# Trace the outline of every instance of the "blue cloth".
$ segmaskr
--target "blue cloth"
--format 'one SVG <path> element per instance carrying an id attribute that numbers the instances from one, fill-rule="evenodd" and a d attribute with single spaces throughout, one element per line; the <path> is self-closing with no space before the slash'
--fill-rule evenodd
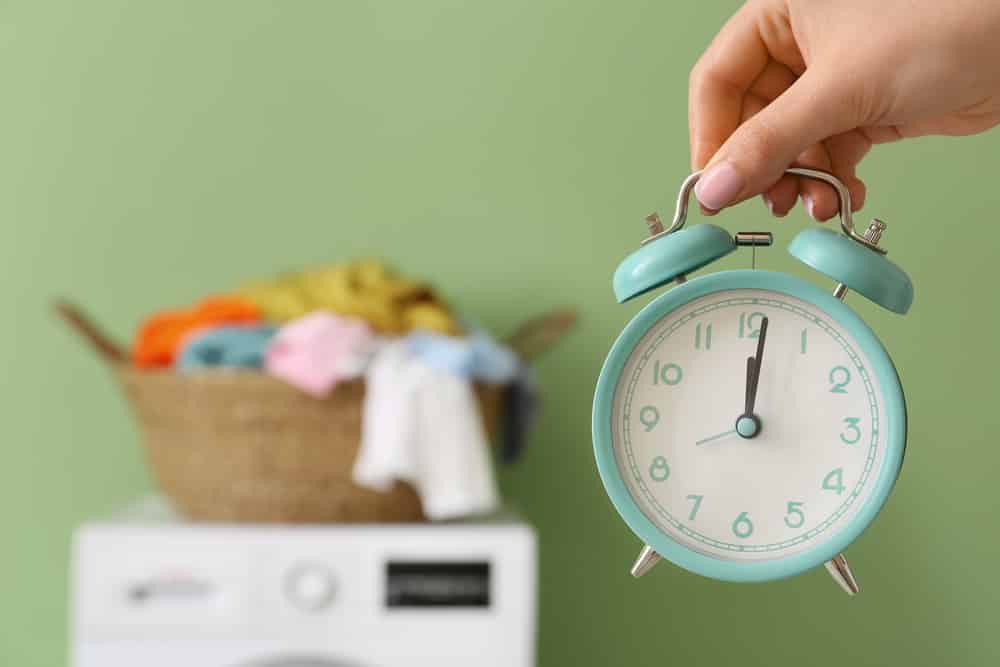
<path id="1" fill-rule="evenodd" d="M 456 338 L 418 331 L 408 336 L 408 343 L 413 351 L 426 363 L 434 368 L 473 380 L 477 380 L 490 384 L 505 384 L 510 382 L 516 377 L 521 362 L 512 350 L 498 343 L 488 335 L 482 332 L 476 332 L 465 338 Z"/>
<path id="2" fill-rule="evenodd" d="M 182 372 L 190 372 L 210 368 L 221 367 L 258 369 L 263 366 L 264 352 L 278 328 L 270 325 L 254 325 L 252 326 L 225 326 L 209 329 L 193 335 L 185 344 L 175 364 L 176 369 Z"/>
<path id="3" fill-rule="evenodd" d="M 523 451 L 528 433 L 537 413 L 538 395 L 530 370 L 511 349 L 500 344 L 484 332 L 477 331 L 465 338 L 456 338 L 421 332 L 410 334 L 407 339 L 409 346 L 419 358 L 432 367 L 473 381 L 507 385 L 502 406 L 501 421 L 501 460 L 508 464 L 518 459 Z"/>

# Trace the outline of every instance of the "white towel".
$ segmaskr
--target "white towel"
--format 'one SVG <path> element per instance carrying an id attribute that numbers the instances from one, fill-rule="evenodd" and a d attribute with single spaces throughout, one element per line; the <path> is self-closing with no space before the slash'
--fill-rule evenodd
<path id="1" fill-rule="evenodd" d="M 499 497 L 493 472 L 488 441 L 483 429 L 478 402 L 468 380 L 431 367 L 419 359 L 404 341 L 388 345 L 378 352 L 367 371 L 361 447 L 353 469 L 353 478 L 357 484 L 380 491 L 388 491 L 396 480 L 411 482 L 420 497 L 425 515 L 434 520 L 450 519 L 495 511 L 499 505 Z"/>

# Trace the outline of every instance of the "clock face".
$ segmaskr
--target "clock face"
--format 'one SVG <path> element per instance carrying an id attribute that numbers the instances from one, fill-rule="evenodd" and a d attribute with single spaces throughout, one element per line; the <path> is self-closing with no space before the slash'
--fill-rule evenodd
<path id="1" fill-rule="evenodd" d="M 886 408 L 878 376 L 863 348 L 840 323 L 813 304 L 780 292 L 761 289 L 735 289 L 710 292 L 671 311 L 653 324 L 629 353 L 614 391 L 611 413 L 611 449 L 625 487 L 642 513 L 663 533 L 690 550 L 722 560 L 753 561 L 783 558 L 803 552 L 832 537 L 854 519 L 873 491 L 886 457 Z M 736 422 L 745 413 L 749 357 L 755 356 L 765 317 L 767 326 L 752 421 Z"/>

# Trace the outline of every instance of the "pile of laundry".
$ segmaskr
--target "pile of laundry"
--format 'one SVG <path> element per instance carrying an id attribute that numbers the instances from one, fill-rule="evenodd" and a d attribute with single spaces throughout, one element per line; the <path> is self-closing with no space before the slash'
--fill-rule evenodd
<path id="1" fill-rule="evenodd" d="M 330 395 L 340 382 L 363 378 L 366 386 L 362 422 L 362 441 L 352 474 L 356 484 L 385 492 L 398 480 L 411 483 L 421 497 L 425 514 L 432 519 L 449 519 L 494 511 L 499 504 L 489 445 L 473 386 L 474 382 L 504 386 L 501 455 L 509 463 L 519 455 L 536 407 L 536 392 L 528 369 L 516 353 L 481 330 L 465 326 L 426 284 L 400 276 L 377 261 L 365 260 L 305 271 L 243 286 L 229 294 L 209 297 L 191 307 L 157 313 L 141 324 L 130 352 L 136 368 L 194 373 L 249 369 L 264 372 L 320 399 Z"/>

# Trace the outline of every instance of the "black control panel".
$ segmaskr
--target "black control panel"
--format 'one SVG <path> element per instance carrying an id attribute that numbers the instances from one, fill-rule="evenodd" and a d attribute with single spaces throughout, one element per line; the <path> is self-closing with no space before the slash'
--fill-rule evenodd
<path id="1" fill-rule="evenodd" d="M 490 562 L 438 562 L 390 561 L 386 568 L 386 606 L 391 609 L 422 608 L 489 608 L 491 601 Z"/>

